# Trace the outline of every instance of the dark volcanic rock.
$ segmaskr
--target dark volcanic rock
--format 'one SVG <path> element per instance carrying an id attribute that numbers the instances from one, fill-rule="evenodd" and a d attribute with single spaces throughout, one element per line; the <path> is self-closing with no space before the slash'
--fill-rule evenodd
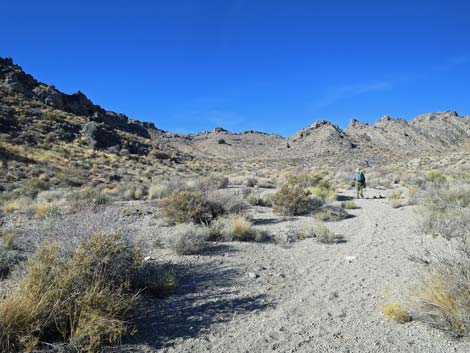
<path id="1" fill-rule="evenodd" d="M 100 150 L 109 148 L 115 146 L 120 146 L 122 141 L 120 137 L 116 134 L 110 131 L 106 130 L 103 124 L 101 124 L 94 122 L 89 122 L 84 125 L 82 131 L 82 135 L 87 145 L 91 148 Z"/>

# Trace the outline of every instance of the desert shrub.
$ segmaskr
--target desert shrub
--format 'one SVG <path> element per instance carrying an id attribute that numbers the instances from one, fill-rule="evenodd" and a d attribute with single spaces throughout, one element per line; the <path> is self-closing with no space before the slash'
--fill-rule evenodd
<path id="1" fill-rule="evenodd" d="M 358 208 L 357 204 L 353 201 L 352 200 L 348 200 L 348 201 L 341 202 L 343 203 L 341 204 L 344 209 L 356 209 Z"/>
<path id="2" fill-rule="evenodd" d="M 399 208 L 408 205 L 408 201 L 403 199 L 390 199 L 388 203 L 393 208 Z"/>
<path id="3" fill-rule="evenodd" d="M 273 211 L 285 215 L 300 215 L 308 213 L 314 208 L 315 204 L 314 200 L 310 197 L 310 193 L 300 186 L 296 184 L 284 183 L 276 194 L 272 198 Z"/>
<path id="4" fill-rule="evenodd" d="M 8 232 L 0 234 L 0 238 L 1 238 L 5 248 L 9 250 L 11 250 L 13 249 L 15 245 L 16 235 L 14 232 Z"/>
<path id="5" fill-rule="evenodd" d="M 337 191 L 332 187 L 334 186 L 325 187 L 327 186 L 318 186 L 307 189 L 313 194 L 313 195 L 320 199 L 324 202 L 332 201 L 336 199 L 337 195 Z"/>
<path id="6" fill-rule="evenodd" d="M 321 223 L 314 224 L 305 226 L 300 235 L 300 239 L 310 238 L 314 238 L 318 241 L 322 243 L 336 243 L 340 242 L 343 238 L 342 236 L 336 234 L 327 227 Z"/>
<path id="7" fill-rule="evenodd" d="M 343 220 L 348 218 L 351 217 L 343 208 L 329 205 L 330 206 L 325 206 L 316 211 L 314 215 L 315 218 L 321 221 L 326 222 L 330 221 L 331 222 Z"/>
<path id="8" fill-rule="evenodd" d="M 45 181 L 38 178 L 32 178 L 34 179 L 29 179 L 23 182 L 23 188 L 27 191 L 31 193 L 36 194 L 40 192 L 40 191 L 47 190 L 49 187 L 47 183 Z"/>
<path id="9" fill-rule="evenodd" d="M 65 252 L 57 245 L 43 246 L 32 259 L 27 262 L 25 275 L 14 292 L 4 299 L 0 300 L 0 351 L 8 352 L 32 351 L 42 342 L 55 341 L 59 338 L 76 346 L 76 351 L 89 352 L 96 352 L 100 346 L 118 342 L 128 331 L 128 321 L 137 297 L 130 289 L 130 284 L 137 268 L 141 263 L 135 250 L 119 233 L 107 235 L 98 233 L 87 239 L 83 240 L 73 252 Z"/>
<path id="10" fill-rule="evenodd" d="M 260 193 L 259 192 L 253 193 L 250 194 L 247 199 L 249 204 L 253 206 L 272 207 L 272 201 L 274 193 L 269 191 L 265 191 Z"/>
<path id="11" fill-rule="evenodd" d="M 417 263 L 424 266 L 421 278 L 421 282 L 413 296 L 416 304 L 417 317 L 455 336 L 470 335 L 470 202 L 469 189 L 467 185 L 456 185 L 450 186 L 446 184 L 444 187 L 434 188 L 429 191 L 420 210 L 422 220 L 421 229 L 424 233 L 430 234 L 446 239 L 437 241 L 438 248 L 427 249 L 422 257 L 414 258 Z"/>
<path id="12" fill-rule="evenodd" d="M 166 184 L 162 183 L 154 183 L 149 187 L 148 196 L 149 199 L 159 199 L 163 198 L 167 196 L 172 192 L 168 186 Z"/>
<path id="13" fill-rule="evenodd" d="M 191 224 L 180 224 L 175 227 L 174 235 L 167 239 L 167 246 L 177 253 L 179 255 L 186 255 L 197 254 L 203 251 L 206 247 L 206 241 L 209 237 L 209 228 L 206 226 L 202 226 Z"/>
<path id="14" fill-rule="evenodd" d="M 142 199 L 142 198 L 145 193 L 143 186 L 139 185 L 131 185 L 126 188 L 126 189 L 123 194 L 125 200 L 138 200 Z"/>
<path id="15" fill-rule="evenodd" d="M 253 226 L 250 220 L 244 216 L 240 215 L 231 215 L 231 216 L 220 218 L 216 220 L 211 224 L 210 233 L 210 239 L 219 239 L 225 241 L 251 241 L 257 239 L 257 231 Z"/>
<path id="16" fill-rule="evenodd" d="M 385 317 L 389 320 L 400 322 L 402 323 L 411 321 L 411 317 L 407 311 L 403 306 L 403 305 L 397 302 L 390 302 L 384 306 L 382 312 Z"/>
<path id="17" fill-rule="evenodd" d="M 229 183 L 229 179 L 226 177 L 219 175 L 214 174 L 197 180 L 196 183 L 195 188 L 201 190 L 212 190 L 223 189 L 227 188 Z"/>
<path id="18" fill-rule="evenodd" d="M 236 195 L 224 192 L 220 190 L 211 190 L 213 191 L 208 191 L 205 195 L 207 199 L 212 206 L 215 212 L 216 216 L 224 214 L 241 213 L 245 211 L 249 207 L 246 201 Z"/>
<path id="19" fill-rule="evenodd" d="M 144 262 L 142 266 L 137 271 L 132 284 L 135 290 L 144 292 L 145 294 L 149 294 L 160 297 L 160 296 L 164 296 L 172 292 L 177 288 L 178 284 L 177 278 L 173 272 L 162 267 L 152 262 Z"/>
<path id="20" fill-rule="evenodd" d="M 447 182 L 447 178 L 443 172 L 438 170 L 432 170 L 428 172 L 425 177 L 426 179 L 426 181 L 436 184 L 443 184 Z"/>
<path id="21" fill-rule="evenodd" d="M 466 185 L 455 185 L 447 188 L 435 188 L 430 190 L 424 197 L 423 203 L 419 210 L 421 217 L 421 226 L 424 233 L 436 236 L 441 236 L 447 239 L 458 237 L 463 238 L 470 234 L 470 187 Z"/>
<path id="22" fill-rule="evenodd" d="M 387 197 L 389 200 L 397 200 L 401 198 L 402 196 L 402 191 L 400 190 L 394 190 L 394 191 L 390 193 Z"/>
<path id="23" fill-rule="evenodd" d="M 84 201 L 98 205 L 103 205 L 109 203 L 109 199 L 105 194 L 94 189 L 89 187 L 71 193 L 66 196 L 66 201 Z"/>
<path id="24" fill-rule="evenodd" d="M 18 250 L 12 248 L 14 247 L 9 248 L 6 246 L 0 245 L 0 279 L 7 277 L 13 267 L 23 260 L 23 258 L 20 254 Z M 1 323 L 0 326 L 1 328 Z"/>
<path id="25" fill-rule="evenodd" d="M 210 202 L 203 193 L 193 190 L 177 190 L 161 201 L 160 206 L 163 212 L 164 216 L 174 223 L 187 223 L 191 222 L 196 223 L 205 223 L 209 222 L 223 212 L 220 206 Z"/>
<path id="26" fill-rule="evenodd" d="M 250 177 L 245 180 L 245 185 L 248 187 L 255 187 L 257 185 L 258 181 L 258 179 L 254 177 Z"/>
<path id="27" fill-rule="evenodd" d="M 63 199 L 65 195 L 65 191 L 63 190 L 46 190 L 48 191 L 43 191 L 39 193 L 36 197 L 36 200 L 40 203 L 48 203 L 57 202 L 62 199 Z"/>

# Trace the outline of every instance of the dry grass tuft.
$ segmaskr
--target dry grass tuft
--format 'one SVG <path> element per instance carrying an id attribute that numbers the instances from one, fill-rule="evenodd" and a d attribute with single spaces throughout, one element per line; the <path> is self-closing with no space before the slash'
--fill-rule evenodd
<path id="1" fill-rule="evenodd" d="M 411 321 L 411 317 L 409 314 L 401 304 L 397 302 L 390 302 L 384 306 L 382 312 L 385 317 L 389 320 L 395 321 L 403 323 Z"/>
<path id="2" fill-rule="evenodd" d="M 80 352 L 96 352 L 101 345 L 117 343 L 128 331 L 128 321 L 137 296 L 130 291 L 130 284 L 136 270 L 141 262 L 132 247 L 120 234 L 97 234 L 81 242 L 74 252 L 65 252 L 57 245 L 50 245 L 40 248 L 35 257 L 26 263 L 26 274 L 12 294 L 0 301 L 0 351 L 8 353 L 34 350 L 40 342 L 49 342 L 60 338 Z"/>
<path id="3" fill-rule="evenodd" d="M 241 215 L 233 215 L 215 220 L 211 226 L 211 239 L 221 239 L 225 241 L 250 241 L 255 240 L 257 236 L 257 232 L 250 221 L 245 216 Z"/>

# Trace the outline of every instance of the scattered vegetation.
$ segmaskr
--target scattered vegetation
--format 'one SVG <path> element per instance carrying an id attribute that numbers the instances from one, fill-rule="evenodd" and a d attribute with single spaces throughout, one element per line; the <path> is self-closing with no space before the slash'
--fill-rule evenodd
<path id="1" fill-rule="evenodd" d="M 445 184 L 437 188 L 430 189 L 420 210 L 422 221 L 421 225 L 423 232 L 437 237 L 441 237 L 447 240 L 446 244 L 432 250 L 426 250 L 423 256 L 412 259 L 424 267 L 422 282 L 413 296 L 416 301 L 417 317 L 455 336 L 465 336 L 470 334 L 470 244 L 468 236 L 470 229 L 470 198 L 468 185 L 462 184 L 451 185 Z"/>

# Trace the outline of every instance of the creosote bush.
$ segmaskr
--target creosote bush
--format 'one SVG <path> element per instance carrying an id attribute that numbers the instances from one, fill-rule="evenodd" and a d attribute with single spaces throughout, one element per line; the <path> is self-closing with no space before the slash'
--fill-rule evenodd
<path id="1" fill-rule="evenodd" d="M 312 210 L 314 204 L 309 192 L 302 187 L 296 184 L 284 183 L 276 194 L 272 198 L 273 211 L 285 215 L 300 215 L 308 213 Z"/>
<path id="2" fill-rule="evenodd" d="M 163 212 L 164 216 L 174 223 L 187 223 L 191 222 L 196 223 L 206 223 L 212 221 L 214 218 L 223 213 L 223 208 L 219 205 L 209 201 L 203 193 L 195 190 L 177 190 L 161 201 L 160 206 Z"/>
<path id="3" fill-rule="evenodd" d="M 113 234 L 96 234 L 82 241 L 74 251 L 67 252 L 57 245 L 47 245 L 40 248 L 35 256 L 25 264 L 26 274 L 13 293 L 0 301 L 0 351 L 7 353 L 30 351 L 38 347 L 41 342 L 55 342 L 59 337 L 80 352 L 96 352 L 101 345 L 117 343 L 129 330 L 128 323 L 137 296 L 131 291 L 130 284 L 137 269 L 141 264 L 140 257 L 133 247 L 118 233 Z"/>

